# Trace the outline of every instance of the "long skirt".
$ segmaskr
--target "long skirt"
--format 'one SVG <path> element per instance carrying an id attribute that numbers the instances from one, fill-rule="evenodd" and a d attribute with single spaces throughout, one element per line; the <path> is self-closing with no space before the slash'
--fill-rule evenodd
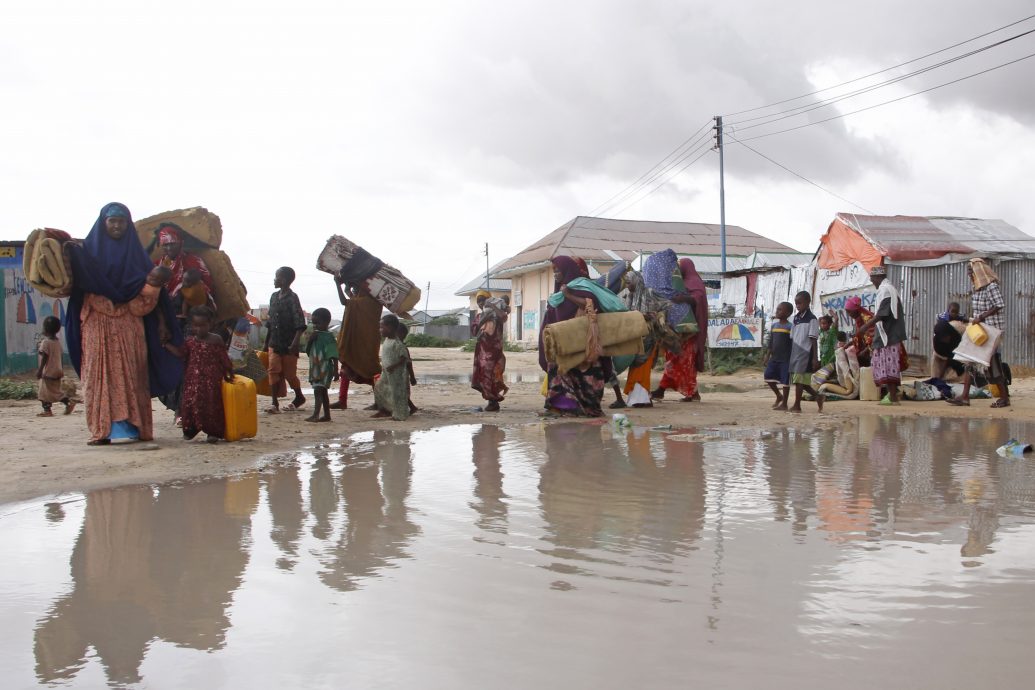
<path id="1" fill-rule="evenodd" d="M 678 353 L 666 352 L 666 361 L 663 376 L 659 386 L 664 389 L 676 389 L 686 397 L 693 397 L 697 392 L 696 340 L 692 337 L 684 340 Z"/>
<path id="2" fill-rule="evenodd" d="M 589 417 L 599 417 L 603 414 L 601 404 L 605 384 L 609 377 L 600 360 L 597 360 L 584 370 L 575 368 L 561 374 L 554 363 L 550 365 L 548 373 L 549 388 L 545 406 L 549 410 Z"/>
<path id="3" fill-rule="evenodd" d="M 476 345 L 471 387 L 480 392 L 483 398 L 487 401 L 499 402 L 503 400 L 508 388 L 504 381 L 504 373 L 506 365 L 506 361 L 501 338 L 486 335 L 479 338 Z"/>
<path id="4" fill-rule="evenodd" d="M 871 360 L 872 374 L 874 382 L 877 386 L 884 386 L 890 384 L 899 384 L 901 380 L 900 358 L 901 354 L 901 344 L 896 344 L 873 350 Z"/>
<path id="5" fill-rule="evenodd" d="M 627 381 L 623 392 L 628 395 L 632 392 L 636 384 L 640 384 L 643 389 L 649 392 L 651 389 L 651 375 L 657 355 L 657 345 L 647 354 L 647 360 L 638 366 L 630 368 L 627 377 Z"/>

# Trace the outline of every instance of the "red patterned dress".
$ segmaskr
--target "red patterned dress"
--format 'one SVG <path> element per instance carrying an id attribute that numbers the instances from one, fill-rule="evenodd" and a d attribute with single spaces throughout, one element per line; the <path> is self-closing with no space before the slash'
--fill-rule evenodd
<path id="1" fill-rule="evenodd" d="M 221 383 L 232 368 L 226 347 L 222 342 L 207 342 L 191 337 L 186 340 L 183 347 L 185 367 L 183 394 L 180 410 L 184 435 L 192 435 L 200 431 L 217 438 L 223 438 L 225 430 Z"/>

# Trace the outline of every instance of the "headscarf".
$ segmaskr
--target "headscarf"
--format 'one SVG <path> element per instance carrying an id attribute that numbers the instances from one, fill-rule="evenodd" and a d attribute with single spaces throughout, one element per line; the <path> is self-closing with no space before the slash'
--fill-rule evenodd
<path id="1" fill-rule="evenodd" d="M 698 344 L 698 356 L 703 357 L 707 336 L 708 305 L 707 298 L 707 289 L 705 283 L 696 269 L 694 262 L 688 258 L 679 259 L 678 264 L 685 288 L 693 299 L 692 308 L 699 327 L 696 337 Z"/>
<path id="2" fill-rule="evenodd" d="M 642 276 L 638 271 L 629 270 L 623 278 L 627 288 L 625 302 L 630 311 L 638 311 L 644 314 L 652 314 L 666 309 L 672 304 L 658 295 L 653 289 L 646 287 Z"/>
<path id="3" fill-rule="evenodd" d="M 476 300 L 483 297 L 486 299 L 490 299 L 492 294 L 488 291 L 483 289 L 477 291 L 475 295 Z"/>
<path id="4" fill-rule="evenodd" d="M 560 281 L 555 280 L 554 292 L 559 291 L 562 286 L 583 275 L 577 259 L 567 256 L 558 256 L 550 260 L 553 266 L 560 275 Z"/>
<path id="5" fill-rule="evenodd" d="M 109 203 L 102 209 L 90 232 L 82 243 L 70 242 L 67 246 L 73 274 L 73 288 L 68 304 L 64 326 L 69 356 L 77 373 L 81 371 L 82 352 L 81 313 L 85 296 L 88 292 L 106 297 L 116 304 L 128 303 L 139 294 L 153 265 L 140 242 L 128 208 L 121 203 Z M 183 342 L 171 300 L 163 289 L 156 309 L 143 318 L 148 351 L 149 381 L 152 397 L 165 394 L 175 389 L 182 379 L 182 363 L 162 346 L 159 333 L 159 312 L 163 315 L 174 345 Z M 118 240 L 112 239 L 106 231 L 105 220 L 111 217 L 123 217 L 127 219 L 127 232 Z"/>
<path id="6" fill-rule="evenodd" d="M 887 277 L 879 285 L 876 299 L 877 309 L 879 309 L 885 299 L 890 300 L 891 318 L 895 320 L 900 319 L 900 311 L 901 301 L 898 292 Z M 888 342 L 887 335 L 883 321 L 877 321 L 876 328 L 881 338 L 882 343 L 886 346 Z M 882 275 L 879 273 L 875 273 L 871 269 L 871 275 Z"/>
<path id="7" fill-rule="evenodd" d="M 844 308 L 846 312 L 859 311 L 862 307 L 862 302 L 860 296 L 852 296 L 847 299 L 845 303 Z"/>
<path id="8" fill-rule="evenodd" d="M 969 260 L 969 265 L 972 271 L 971 279 L 975 290 L 979 290 L 994 282 L 999 282 L 999 278 L 985 260 L 981 258 L 973 258 Z"/>
<path id="9" fill-rule="evenodd" d="M 179 227 L 173 224 L 172 223 L 160 225 L 158 232 L 158 242 L 160 246 L 183 242 Z"/>
<path id="10" fill-rule="evenodd" d="M 585 260 L 580 257 L 572 257 L 578 266 L 580 273 L 581 277 L 589 278 L 589 268 Z"/>
<path id="11" fill-rule="evenodd" d="M 646 260 L 643 269 L 643 276 L 645 284 L 663 298 L 671 300 L 677 293 L 673 286 L 673 278 L 678 266 L 678 259 L 672 248 L 650 255 Z M 667 322 L 673 327 L 683 321 L 690 311 L 690 305 L 685 303 L 672 303 L 667 312 Z"/>

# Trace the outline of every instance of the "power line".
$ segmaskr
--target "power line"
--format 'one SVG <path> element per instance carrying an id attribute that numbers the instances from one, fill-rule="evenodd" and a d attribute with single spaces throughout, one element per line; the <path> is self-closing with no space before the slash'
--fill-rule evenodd
<path id="1" fill-rule="evenodd" d="M 798 173 L 732 136 L 727 134 L 734 142 L 743 146 L 757 155 L 805 182 L 819 189 L 824 192 L 862 210 L 871 215 L 878 215 L 878 214 L 826 188 Z"/>
<path id="2" fill-rule="evenodd" d="M 687 154 L 680 154 L 672 161 L 659 170 L 657 169 L 683 149 L 691 148 L 701 140 L 700 134 L 712 123 L 707 119 L 704 124 L 699 128 L 671 152 L 628 186 L 591 211 L 588 215 L 593 216 L 606 211 L 626 199 L 638 192 L 674 166 L 694 153 L 696 149 Z"/>
<path id="3" fill-rule="evenodd" d="M 859 95 L 865 94 L 945 66 L 1035 33 L 1035 29 L 1024 32 L 926 67 L 844 94 L 814 103 L 811 103 L 766 115 L 749 118 L 729 123 L 735 125 L 760 120 L 766 121 L 740 128 L 741 131 L 754 128 L 823 108 Z"/>
<path id="4" fill-rule="evenodd" d="M 624 211 L 628 208 L 636 204 L 650 196 L 684 171 L 696 163 L 713 149 L 707 144 L 697 149 L 705 148 L 698 156 L 683 166 L 673 174 L 645 194 L 641 197 L 632 201 L 616 211 L 616 215 Z"/>
<path id="5" fill-rule="evenodd" d="M 1035 52 L 1016 59 L 928 88 L 920 91 L 845 113 L 797 126 L 758 135 L 740 140 L 740 142 L 755 140 L 825 123 L 894 103 L 926 93 L 982 75 L 1025 60 L 1035 57 Z"/>
<path id="6" fill-rule="evenodd" d="M 725 114 L 724 116 L 733 116 L 753 112 L 788 103 L 854 83 L 925 59 L 945 52 L 1033 19 L 1035 15 L 1031 15 L 1026 17 L 938 50 L 921 56 L 847 81 L 804 94 L 765 105 Z"/>

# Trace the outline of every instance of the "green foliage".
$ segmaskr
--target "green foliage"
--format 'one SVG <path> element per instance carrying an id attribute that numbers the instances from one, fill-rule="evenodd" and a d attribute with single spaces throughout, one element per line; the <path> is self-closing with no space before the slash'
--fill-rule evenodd
<path id="1" fill-rule="evenodd" d="M 503 348 L 505 352 L 524 352 L 525 348 L 511 341 L 504 341 Z M 461 347 L 462 351 L 472 353 L 476 350 L 477 339 L 470 339 Z"/>
<path id="2" fill-rule="evenodd" d="M 414 333 L 410 333 L 405 340 L 405 344 L 409 347 L 451 348 L 456 348 L 465 345 L 460 341 L 452 340 L 424 334 Z"/>
<path id="3" fill-rule="evenodd" d="M 431 326 L 459 326 L 459 317 L 456 315 L 444 315 L 432 319 L 427 323 Z"/>
<path id="4" fill-rule="evenodd" d="M 37 395 L 37 384 L 30 381 L 17 381 L 9 379 L 0 379 L 0 399 L 15 400 L 34 399 Z"/>
<path id="5" fill-rule="evenodd" d="M 762 348 L 717 348 L 709 350 L 709 373 L 716 375 L 730 375 L 744 368 L 760 368 L 764 352 Z"/>

